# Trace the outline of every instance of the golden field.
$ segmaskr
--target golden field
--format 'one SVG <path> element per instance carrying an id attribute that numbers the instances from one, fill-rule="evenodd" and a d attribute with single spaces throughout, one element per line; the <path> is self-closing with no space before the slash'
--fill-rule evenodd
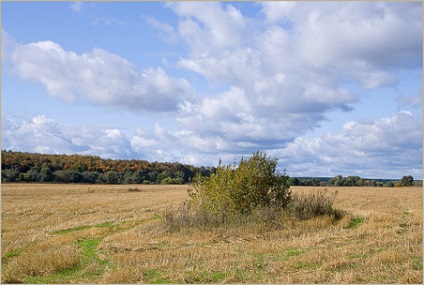
<path id="1" fill-rule="evenodd" d="M 2 217 L 1 221 L 2 239 L 2 283 L 237 283 L 423 283 L 422 218 L 422 187 L 401 188 L 328 187 L 329 193 L 338 191 L 334 206 L 347 212 L 342 219 L 336 222 L 327 216 L 304 221 L 290 220 L 279 228 L 272 228 L 265 225 L 224 226 L 213 229 L 189 228 L 170 232 L 165 226 L 162 218 L 165 209 L 178 204 L 188 198 L 187 192 L 188 186 L 140 185 L 116 185 L 2 184 Z M 315 192 L 323 188 L 315 187 L 290 187 L 293 192 Z"/>

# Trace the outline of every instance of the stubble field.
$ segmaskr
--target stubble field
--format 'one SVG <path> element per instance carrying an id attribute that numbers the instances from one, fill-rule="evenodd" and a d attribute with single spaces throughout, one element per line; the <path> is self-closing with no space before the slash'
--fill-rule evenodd
<path id="1" fill-rule="evenodd" d="M 342 219 L 336 222 L 327 216 L 304 221 L 291 220 L 277 228 L 272 228 L 265 225 L 251 225 L 202 229 L 190 228 L 170 232 L 163 224 L 164 209 L 188 199 L 187 186 L 125 185 L 114 186 L 88 185 L 4 184 L 2 188 L 2 241 L 2 283 L 244 283 L 423 283 L 422 218 L 422 188 L 393 188 L 329 187 L 328 192 L 338 191 L 334 206 L 347 212 Z M 320 187 L 290 187 L 293 192 L 317 192 Z"/>

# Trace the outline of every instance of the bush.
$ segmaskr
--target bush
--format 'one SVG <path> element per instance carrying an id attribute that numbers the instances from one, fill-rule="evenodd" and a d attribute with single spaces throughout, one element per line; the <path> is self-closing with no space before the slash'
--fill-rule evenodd
<path id="1" fill-rule="evenodd" d="M 129 188 L 127 189 L 129 193 L 130 192 L 140 192 L 142 191 L 138 188 L 137 187 L 133 188 Z"/>
<path id="2" fill-rule="evenodd" d="M 247 160 L 242 159 L 237 167 L 234 165 L 223 166 L 220 160 L 216 173 L 207 178 L 197 175 L 194 179 L 194 190 L 190 193 L 193 203 L 210 211 L 220 211 L 225 209 L 231 212 L 248 213 L 253 209 L 259 206 L 277 206 L 284 207 L 288 204 L 290 197 L 288 178 L 285 174 L 278 174 L 276 170 L 277 164 L 277 158 L 271 159 L 257 151 Z"/>
<path id="3" fill-rule="evenodd" d="M 236 219 L 241 215 L 249 214 L 254 209 L 260 207 L 266 207 L 285 208 L 289 204 L 290 198 L 290 194 L 288 178 L 285 174 L 279 174 L 276 169 L 277 167 L 277 158 L 272 159 L 263 154 L 256 152 L 248 160 L 242 159 L 237 167 L 235 165 L 223 165 L 220 161 L 215 174 L 213 174 L 209 177 L 205 177 L 198 173 L 193 180 L 192 188 L 189 191 L 190 200 L 178 210 L 185 213 L 178 215 L 179 219 L 183 219 L 188 223 L 187 219 L 195 220 L 195 224 L 221 224 Z M 168 212 L 168 217 L 174 221 L 175 217 Z"/>
<path id="4" fill-rule="evenodd" d="M 190 199 L 180 205 L 178 209 L 167 209 L 164 214 L 165 223 L 172 228 L 192 226 L 213 227 L 224 224 L 257 223 L 272 225 L 279 224 L 288 216 L 303 220 L 317 216 L 329 215 L 337 219 L 342 218 L 343 212 L 332 208 L 337 192 L 331 196 L 326 195 L 326 191 L 308 195 L 300 194 L 292 195 L 289 184 L 289 178 L 285 173 L 281 174 L 277 172 L 277 158 L 272 159 L 257 151 L 248 159 L 242 159 L 238 165 L 223 165 L 220 161 L 215 174 L 205 177 L 198 173 L 193 180 L 192 189 L 188 190 Z"/>
<path id="5" fill-rule="evenodd" d="M 180 185 L 184 183 L 184 180 L 181 178 L 175 178 L 167 177 L 161 180 L 161 184 L 165 185 L 170 184 L 175 184 Z"/>
<path id="6" fill-rule="evenodd" d="M 315 194 L 298 194 L 296 193 L 292 195 L 292 199 L 288 209 L 291 214 L 297 218 L 303 220 L 308 219 L 313 217 L 326 215 L 333 216 L 338 219 L 342 218 L 343 212 L 339 210 L 333 208 L 334 200 L 338 193 L 337 191 L 331 195 L 327 195 L 327 189 L 323 192 L 319 191 Z"/>

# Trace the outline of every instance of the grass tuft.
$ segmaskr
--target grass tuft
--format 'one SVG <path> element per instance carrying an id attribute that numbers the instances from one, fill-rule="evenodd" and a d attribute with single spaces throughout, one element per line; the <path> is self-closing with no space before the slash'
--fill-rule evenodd
<path id="1" fill-rule="evenodd" d="M 35 244 L 28 249 L 28 251 L 18 256 L 11 261 L 6 269 L 2 273 L 2 282 L 7 283 L 20 283 L 25 282 L 27 277 L 47 276 L 53 274 L 69 269 L 72 269 L 79 266 L 80 264 L 76 248 L 72 246 L 67 246 L 63 247 L 59 245 L 52 246 L 47 243 L 43 243 L 39 244 Z"/>
<path id="2" fill-rule="evenodd" d="M 317 193 L 303 194 L 305 193 L 300 194 L 296 193 L 292 194 L 292 199 L 289 205 L 289 212 L 296 217 L 301 220 L 309 219 L 314 217 L 327 215 L 329 216 L 333 216 L 339 221 L 343 216 L 343 211 L 333 208 L 334 201 L 338 193 L 337 191 L 330 195 L 327 195 L 327 188 L 323 191 L 318 191 Z"/>
<path id="3" fill-rule="evenodd" d="M 361 217 L 352 217 L 349 223 L 346 227 L 348 229 L 354 229 L 358 227 L 363 223 L 365 222 L 365 218 Z"/>

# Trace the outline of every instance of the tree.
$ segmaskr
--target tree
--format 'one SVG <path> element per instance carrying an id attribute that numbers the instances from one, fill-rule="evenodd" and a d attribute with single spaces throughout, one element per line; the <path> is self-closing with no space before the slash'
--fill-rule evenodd
<path id="1" fill-rule="evenodd" d="M 1 178 L 2 182 L 14 182 L 18 180 L 19 180 L 19 171 L 18 171 L 14 169 L 4 169 L 6 170 L 2 170 L 2 173 Z"/>
<path id="2" fill-rule="evenodd" d="M 132 178 L 133 183 L 138 184 L 144 183 L 143 182 L 145 179 L 146 181 L 147 173 L 147 172 L 142 170 L 138 170 L 134 172 Z"/>
<path id="3" fill-rule="evenodd" d="M 95 171 L 84 171 L 82 174 L 83 178 L 83 182 L 86 183 L 90 183 L 92 184 L 97 183 L 100 175 L 100 173 Z"/>
<path id="4" fill-rule="evenodd" d="M 401 185 L 404 186 L 412 186 L 413 184 L 413 177 L 410 175 L 406 176 L 403 176 L 401 180 Z"/>
<path id="5" fill-rule="evenodd" d="M 107 171 L 107 172 L 101 175 L 100 178 L 104 183 L 109 184 L 117 184 L 121 183 L 121 181 L 119 173 L 116 171 Z"/>
<path id="6" fill-rule="evenodd" d="M 345 178 L 345 186 L 355 186 L 357 183 L 361 178 L 358 176 L 349 176 Z"/>
<path id="7" fill-rule="evenodd" d="M 344 180 L 342 176 L 343 175 L 338 175 L 336 176 L 335 176 L 333 180 L 334 182 L 334 186 L 344 186 Z"/>
<path id="8" fill-rule="evenodd" d="M 290 180 L 290 184 L 294 186 L 298 186 L 300 185 L 300 181 L 299 178 L 295 177 L 296 178 L 291 178 Z"/>
<path id="9" fill-rule="evenodd" d="M 59 170 L 54 172 L 55 179 L 57 182 L 68 183 L 78 183 L 83 182 L 83 176 L 80 172 L 72 170 Z"/>
<path id="10" fill-rule="evenodd" d="M 42 182 L 50 182 L 54 180 L 54 176 L 52 171 L 46 166 L 43 166 L 40 171 L 39 176 L 39 181 Z"/>
<path id="11" fill-rule="evenodd" d="M 288 175 L 277 173 L 277 158 L 272 159 L 257 151 L 248 159 L 242 159 L 237 167 L 235 165 L 222 165 L 221 160 L 216 170 L 216 173 L 207 178 L 203 177 L 200 173 L 194 179 L 194 189 L 190 194 L 192 202 L 199 211 L 206 211 L 212 216 L 218 217 L 221 222 L 225 221 L 231 215 L 235 213 L 250 213 L 253 208 L 260 207 L 271 207 L 284 208 L 288 205 L 291 195 Z"/>

